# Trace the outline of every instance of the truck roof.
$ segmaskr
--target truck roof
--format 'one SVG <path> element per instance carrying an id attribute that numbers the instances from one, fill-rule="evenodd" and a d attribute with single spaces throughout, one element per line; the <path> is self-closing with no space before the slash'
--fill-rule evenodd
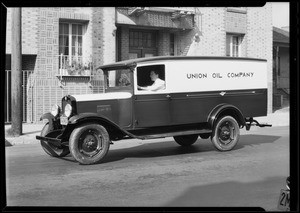
<path id="1" fill-rule="evenodd" d="M 139 58 L 121 61 L 109 64 L 99 66 L 97 69 L 107 70 L 112 69 L 122 68 L 135 67 L 137 63 L 146 62 L 165 60 L 199 60 L 203 59 L 208 60 L 239 60 L 264 61 L 268 61 L 265 59 L 254 58 L 236 57 L 230 57 L 212 56 L 154 56 L 156 57 Z"/>

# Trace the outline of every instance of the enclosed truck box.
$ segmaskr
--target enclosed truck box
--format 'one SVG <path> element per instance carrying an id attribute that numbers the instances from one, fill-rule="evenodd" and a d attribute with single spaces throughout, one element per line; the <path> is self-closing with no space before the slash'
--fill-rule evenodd
<path id="1" fill-rule="evenodd" d="M 262 59 L 218 57 L 152 57 L 119 62 L 98 67 L 98 73 L 104 73 L 105 93 L 99 94 L 77 95 L 68 95 L 62 98 L 62 107 L 54 105 L 51 113 L 44 114 L 40 119 L 49 119 L 38 139 L 39 139 L 44 150 L 51 156 L 62 157 L 70 152 L 75 159 L 83 164 L 89 164 L 100 162 L 108 151 L 111 141 L 115 141 L 130 138 L 146 139 L 166 137 L 173 137 L 177 143 L 183 146 L 189 146 L 196 142 L 199 136 L 203 138 L 211 138 L 213 144 L 218 150 L 225 151 L 232 150 L 239 140 L 239 129 L 245 127 L 248 131 L 251 125 L 266 126 L 270 125 L 259 124 L 254 117 L 267 115 L 267 61 Z"/>

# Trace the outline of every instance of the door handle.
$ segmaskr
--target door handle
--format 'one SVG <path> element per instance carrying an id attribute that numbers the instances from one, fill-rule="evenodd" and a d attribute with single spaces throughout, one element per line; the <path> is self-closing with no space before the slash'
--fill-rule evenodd
<path id="1" fill-rule="evenodd" d="M 171 95 L 167 94 L 169 95 L 166 95 L 166 98 L 171 99 Z"/>

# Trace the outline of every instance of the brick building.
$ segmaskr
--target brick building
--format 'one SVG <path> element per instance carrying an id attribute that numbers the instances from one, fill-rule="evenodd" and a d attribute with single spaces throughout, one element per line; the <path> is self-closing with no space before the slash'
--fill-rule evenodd
<path id="1" fill-rule="evenodd" d="M 273 102 L 273 108 L 276 109 L 284 107 L 289 105 L 290 87 L 289 82 L 290 68 L 289 63 L 290 59 L 289 52 L 289 31 L 285 30 L 275 27 L 273 27 L 273 95 L 274 93 Z M 284 29 L 289 29 L 285 27 Z"/>
<path id="2" fill-rule="evenodd" d="M 30 74 L 26 76 L 23 86 L 25 97 L 26 122 L 37 122 L 43 113 L 49 111 L 53 104 L 59 104 L 64 94 L 82 94 L 103 92 L 103 76 L 93 76 L 93 68 L 103 64 L 132 58 L 168 55 L 184 55 L 250 57 L 268 59 L 268 112 L 272 112 L 272 11 L 271 4 L 267 3 L 264 7 L 239 8 L 219 7 L 215 8 L 205 7 L 144 7 L 54 8 L 22 8 L 22 40 L 23 70 L 31 70 Z M 11 10 L 8 8 L 7 19 L 7 42 L 6 46 L 7 62 L 6 70 L 10 70 L 11 32 Z"/>

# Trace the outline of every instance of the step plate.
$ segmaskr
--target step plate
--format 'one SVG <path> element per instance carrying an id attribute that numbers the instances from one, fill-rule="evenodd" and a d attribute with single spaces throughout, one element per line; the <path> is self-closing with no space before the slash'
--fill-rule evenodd
<path id="1" fill-rule="evenodd" d="M 177 132 L 164 133 L 158 134 L 149 135 L 141 136 L 137 136 L 137 138 L 146 139 L 152 139 L 159 138 L 170 137 L 184 135 L 190 135 L 197 134 L 210 133 L 213 131 L 209 129 L 203 129 L 201 130 L 193 130 Z"/>

